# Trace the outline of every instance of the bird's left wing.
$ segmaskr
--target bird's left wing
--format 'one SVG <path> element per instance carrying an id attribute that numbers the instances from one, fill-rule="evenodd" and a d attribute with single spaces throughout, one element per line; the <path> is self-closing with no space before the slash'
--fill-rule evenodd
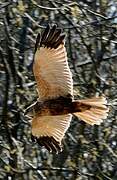
<path id="1" fill-rule="evenodd" d="M 65 133 L 69 127 L 71 121 L 72 115 L 70 114 L 66 114 L 68 115 L 49 116 L 38 116 L 33 118 L 32 125 L 32 133 L 33 137 L 36 137 L 36 139 L 39 144 L 39 145 L 44 146 L 50 151 L 55 151 L 57 154 L 57 152 L 62 150 L 61 143 L 62 140 L 65 134 Z"/>
<path id="2" fill-rule="evenodd" d="M 64 45 L 64 41 L 65 35 L 61 33 L 61 29 L 57 29 L 55 25 L 51 28 L 48 25 L 47 27 L 42 35 L 38 35 L 35 48 L 35 52 L 33 68 L 34 75 L 37 83 L 37 87 L 40 99 L 43 100 L 51 99 L 56 98 L 60 96 L 68 97 L 72 97 L 73 95 L 73 82 L 71 73 L 70 69 L 68 65 L 66 49 Z"/>

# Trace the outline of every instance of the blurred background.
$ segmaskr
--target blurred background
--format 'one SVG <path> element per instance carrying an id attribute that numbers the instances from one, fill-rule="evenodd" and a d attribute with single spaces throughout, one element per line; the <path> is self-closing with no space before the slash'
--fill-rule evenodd
<path id="1" fill-rule="evenodd" d="M 117 105 L 117 0 L 28 0 L 0 0 L 0 87 L 0 179 L 17 180 L 35 180 L 39 179 L 60 180 L 68 179 L 72 180 L 117 180 L 117 117 L 116 113 Z M 74 85 L 74 96 L 78 98 L 85 98 L 97 95 L 106 94 L 110 110 L 108 118 L 99 126 L 90 126 L 74 117 L 63 141 L 64 149 L 59 155 L 51 154 L 44 148 L 31 141 L 31 121 L 22 114 L 26 107 L 37 99 L 36 85 L 32 70 L 32 64 L 34 53 L 35 40 L 38 33 L 43 31 L 48 23 L 52 24 L 56 24 L 63 29 L 66 34 L 66 45 L 68 56 L 68 61 L 73 75 Z"/>

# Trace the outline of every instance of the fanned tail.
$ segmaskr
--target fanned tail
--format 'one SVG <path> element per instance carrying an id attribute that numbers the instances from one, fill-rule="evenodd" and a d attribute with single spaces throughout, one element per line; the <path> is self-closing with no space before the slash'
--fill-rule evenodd
<path id="1" fill-rule="evenodd" d="M 108 109 L 107 105 L 107 101 L 105 97 L 101 96 L 100 97 L 96 97 L 89 99 L 82 100 L 78 100 L 78 103 L 81 103 L 82 109 L 81 107 L 81 112 L 79 112 L 73 113 L 73 114 L 87 123 L 91 125 L 95 125 L 93 124 L 100 125 L 103 121 L 103 120 L 107 118 L 109 109 Z M 88 107 L 90 108 L 87 108 Z"/>

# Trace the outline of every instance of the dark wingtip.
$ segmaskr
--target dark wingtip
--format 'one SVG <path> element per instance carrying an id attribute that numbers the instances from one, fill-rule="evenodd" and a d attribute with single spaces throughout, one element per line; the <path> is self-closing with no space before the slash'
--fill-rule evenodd
<path id="1" fill-rule="evenodd" d="M 55 42 L 54 46 L 55 50 L 60 44 L 62 44 L 65 38 L 65 34 L 61 34 L 56 42 Z"/>
<path id="2" fill-rule="evenodd" d="M 57 25 L 55 24 L 53 24 L 52 28 L 55 29 L 57 28 Z"/>
<path id="3" fill-rule="evenodd" d="M 43 32 L 41 36 L 40 47 L 44 45 L 44 42 L 46 42 L 48 35 L 50 31 L 50 26 L 49 23 Z"/>
<path id="4" fill-rule="evenodd" d="M 41 41 L 36 41 L 35 49 L 37 49 L 37 46 L 43 47 L 42 46 L 50 48 L 54 48 L 55 49 L 61 44 L 62 44 L 65 37 L 65 34 L 61 34 L 62 31 L 59 27 L 58 29 L 56 24 L 55 24 L 51 27 L 50 27 L 49 23 L 43 32 L 42 35 L 40 39 L 40 40 Z M 38 40 L 40 38 L 36 39 Z"/>
<path id="5" fill-rule="evenodd" d="M 31 137 L 32 141 L 34 141 L 35 143 L 35 141 L 41 146 L 43 146 L 50 152 L 58 154 L 60 152 L 62 152 L 62 147 L 60 143 L 61 142 L 56 141 L 53 137 L 43 136 L 39 138 L 35 137 L 32 135 Z"/>

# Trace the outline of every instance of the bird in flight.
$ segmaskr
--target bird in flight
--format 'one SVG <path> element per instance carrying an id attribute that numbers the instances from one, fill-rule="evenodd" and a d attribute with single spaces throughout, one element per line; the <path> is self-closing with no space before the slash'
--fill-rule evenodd
<path id="1" fill-rule="evenodd" d="M 103 119 L 107 118 L 108 110 L 106 98 L 102 96 L 87 99 L 79 100 L 75 100 L 73 94 L 73 84 L 72 75 L 68 63 L 67 58 L 67 54 L 65 46 L 65 34 L 63 34 L 61 29 L 60 29 L 54 24 L 51 28 L 49 24 L 41 35 L 39 33 L 36 40 L 35 49 L 34 59 L 33 66 L 33 71 L 36 82 L 37 83 L 38 97 L 37 101 L 31 105 L 25 110 L 25 114 L 32 114 L 32 138 L 40 145 L 45 147 L 48 151 L 57 153 L 62 151 L 62 140 L 64 136 L 70 125 L 71 120 L 73 114 L 79 118 L 87 123 L 91 125 L 100 125 L 101 122 L 103 122 Z"/>

